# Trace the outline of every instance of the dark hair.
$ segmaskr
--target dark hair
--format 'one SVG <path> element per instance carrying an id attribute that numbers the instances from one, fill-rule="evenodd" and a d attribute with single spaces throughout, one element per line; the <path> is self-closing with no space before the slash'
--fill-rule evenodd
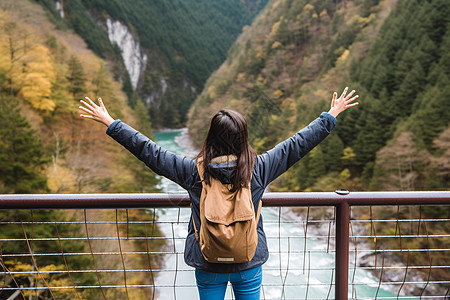
<path id="1" fill-rule="evenodd" d="M 211 120 L 209 130 L 201 151 L 196 158 L 203 160 L 204 178 L 206 184 L 210 184 L 210 179 L 212 175 L 212 169 L 210 165 L 212 159 L 216 157 L 227 155 L 235 155 L 237 158 L 237 163 L 235 171 L 235 175 L 232 179 L 231 187 L 230 191 L 234 192 L 250 183 L 252 173 L 255 160 L 257 155 L 253 148 L 249 145 L 247 123 L 244 117 L 239 113 L 235 111 L 227 109 L 222 109 Z"/>

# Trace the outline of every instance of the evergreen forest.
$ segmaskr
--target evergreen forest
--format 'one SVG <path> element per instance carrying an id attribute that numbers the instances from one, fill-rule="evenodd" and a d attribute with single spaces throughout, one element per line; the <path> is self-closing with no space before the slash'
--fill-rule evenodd
<path id="1" fill-rule="evenodd" d="M 322 143 L 278 180 L 271 188 L 275 191 L 333 191 L 339 188 L 351 190 L 448 190 L 450 186 L 449 151 L 450 116 L 446 106 L 450 100 L 449 63 L 450 20 L 448 16 L 450 5 L 444 0 L 382 1 L 369 0 L 359 1 L 301 1 L 279 0 L 270 2 L 251 27 L 246 29 L 230 49 L 226 62 L 209 78 L 205 88 L 190 110 L 188 126 L 193 140 L 198 146 L 206 133 L 208 118 L 221 107 L 229 107 L 244 112 L 248 119 L 251 142 L 258 153 L 262 153 L 293 134 L 313 120 L 323 111 L 328 111 L 333 91 L 340 92 L 347 86 L 358 91 L 360 105 L 340 115 L 335 131 Z"/>
<path id="2" fill-rule="evenodd" d="M 340 93 L 347 86 L 359 94 L 359 105 L 339 115 L 336 128 L 322 143 L 268 187 L 273 191 L 330 192 L 340 189 L 352 191 L 389 191 L 450 190 L 450 113 L 446 108 L 450 101 L 450 3 L 445 0 L 391 0 L 331 1 L 309 0 L 275 0 L 269 2 L 263 11 L 230 48 L 228 58 L 208 80 L 203 91 L 190 108 L 188 126 L 193 142 L 200 146 L 208 126 L 207 122 L 219 109 L 226 107 L 242 112 L 247 118 L 251 143 L 258 153 L 263 153 L 307 125 L 323 111 L 328 111 L 333 91 Z M 351 210 L 360 217 L 385 219 L 410 218 L 449 218 L 448 206 L 411 208 L 385 207 Z M 409 239 L 374 239 L 369 246 L 383 249 L 446 248 L 445 240 Z M 449 232 L 448 224 L 436 226 L 419 224 L 418 228 L 403 226 L 392 228 L 386 224 L 367 227 L 370 234 L 444 234 Z M 400 260 L 404 263 L 446 265 L 449 257 L 443 252 L 408 255 L 395 255 L 391 263 Z M 431 272 L 422 272 L 420 276 L 434 280 L 449 279 L 444 269 Z M 300 209 L 299 213 L 306 217 L 305 211 Z"/>
<path id="3" fill-rule="evenodd" d="M 249 25 L 254 17 L 266 4 L 268 0 L 231 0 L 227 1 L 217 0 L 184 0 L 162 1 L 145 0 L 133 1 L 107 0 L 80 0 L 64 1 L 64 18 L 60 17 L 53 0 L 33 0 L 45 8 L 50 19 L 62 30 L 72 29 L 85 40 L 88 46 L 99 56 L 115 63 L 114 76 L 124 82 L 123 89 L 127 95 L 130 105 L 134 107 L 137 101 L 144 100 L 155 127 L 167 127 L 171 128 L 185 126 L 186 116 L 189 107 L 203 87 L 206 80 L 210 75 L 225 59 L 229 48 L 245 25 Z M 120 21 L 132 30 L 149 58 L 140 86 L 134 91 L 121 61 L 120 52 L 116 45 L 110 42 L 105 27 L 108 16 Z"/>

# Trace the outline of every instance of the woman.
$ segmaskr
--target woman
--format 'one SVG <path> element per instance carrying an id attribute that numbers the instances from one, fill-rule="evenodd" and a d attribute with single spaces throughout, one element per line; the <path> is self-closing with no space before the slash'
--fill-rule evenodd
<path id="1" fill-rule="evenodd" d="M 85 112 L 81 117 L 97 121 L 107 126 L 107 133 L 158 174 L 172 180 L 188 191 L 192 205 L 192 217 L 189 223 L 184 255 L 185 262 L 196 269 L 195 273 L 200 299 L 205 300 L 223 300 L 228 282 L 232 283 L 234 295 L 237 300 L 253 300 L 260 299 L 260 289 L 262 281 L 262 266 L 267 260 L 269 254 L 261 216 L 257 226 L 258 242 L 254 256 L 249 262 L 230 264 L 209 263 L 204 259 L 195 236 L 193 221 L 199 226 L 199 204 L 202 186 L 195 160 L 176 155 L 162 148 L 149 139 L 119 120 L 114 120 L 108 113 L 103 101 L 99 98 L 99 106 L 86 96 L 87 102 L 82 100 L 79 108 Z M 329 113 L 324 112 L 319 117 L 293 136 L 262 155 L 257 155 L 248 142 L 247 122 L 242 115 L 231 110 L 221 110 L 212 118 L 208 134 L 198 158 L 202 161 L 204 179 L 207 183 L 212 177 L 220 180 L 224 175 L 228 181 L 232 190 L 238 190 L 250 183 L 252 200 L 256 212 L 265 189 L 274 180 L 317 145 L 329 134 L 336 124 L 338 114 L 351 107 L 358 105 L 354 100 L 358 97 L 353 89 L 347 96 L 347 87 L 339 98 L 334 92 Z M 222 169 L 211 162 L 213 158 L 225 155 L 236 155 L 235 167 L 230 170 L 227 164 Z"/>

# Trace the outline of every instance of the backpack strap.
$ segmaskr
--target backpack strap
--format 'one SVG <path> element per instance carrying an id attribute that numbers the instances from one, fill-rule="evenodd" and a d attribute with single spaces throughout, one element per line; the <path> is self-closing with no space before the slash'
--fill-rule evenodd
<path id="1" fill-rule="evenodd" d="M 258 224 L 260 217 L 261 210 L 262 206 L 262 200 L 260 200 L 256 216 L 256 225 Z M 193 217 L 193 213 L 191 216 L 195 232 L 195 237 L 197 241 L 199 241 L 199 237 L 197 228 L 195 222 L 195 221 Z"/>
<path id="2" fill-rule="evenodd" d="M 193 219 L 193 214 L 191 215 L 194 228 L 195 232 L 195 237 L 197 241 L 198 243 L 199 241 L 199 237 L 195 222 L 194 217 Z"/>
<path id="3" fill-rule="evenodd" d="M 256 217 L 256 225 L 258 224 L 260 216 L 262 205 L 262 199 L 261 201 L 260 199 L 259 204 Z"/>

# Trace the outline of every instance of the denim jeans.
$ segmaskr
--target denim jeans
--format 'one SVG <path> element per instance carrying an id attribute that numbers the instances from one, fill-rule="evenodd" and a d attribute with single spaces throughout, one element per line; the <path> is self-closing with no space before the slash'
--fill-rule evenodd
<path id="1" fill-rule="evenodd" d="M 222 300 L 224 299 L 228 282 L 231 282 L 234 294 L 236 300 L 260 300 L 260 291 L 262 280 L 262 266 L 260 266 L 255 268 L 240 272 L 230 273 L 216 273 L 206 272 L 199 269 L 195 269 L 195 275 L 200 298 L 200 300 Z"/>

